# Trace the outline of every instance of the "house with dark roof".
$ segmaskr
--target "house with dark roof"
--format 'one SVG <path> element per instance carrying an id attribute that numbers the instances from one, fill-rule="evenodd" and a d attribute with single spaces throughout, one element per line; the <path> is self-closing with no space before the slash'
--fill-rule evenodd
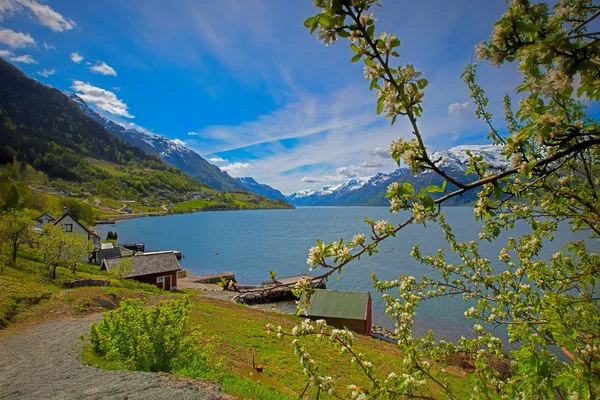
<path id="1" fill-rule="evenodd" d="M 146 254 L 138 254 L 117 258 L 106 258 L 101 261 L 101 270 L 108 271 L 115 270 L 119 268 L 123 268 L 123 278 L 135 280 L 141 282 L 155 285 L 161 289 L 168 290 L 173 290 L 177 288 L 177 283 L 178 273 L 181 269 L 178 260 L 173 252 Z"/>
<path id="2" fill-rule="evenodd" d="M 63 215 L 58 220 L 54 221 L 54 225 L 58 225 L 62 226 L 63 230 L 68 233 L 79 234 L 87 237 L 87 239 L 92 241 L 93 245 L 93 251 L 83 262 L 96 262 L 97 258 L 97 252 L 100 248 L 100 237 L 99 235 L 82 224 L 76 219 L 68 213 L 66 208 L 63 208 Z"/>
<path id="3" fill-rule="evenodd" d="M 312 320 L 325 319 L 328 325 L 338 328 L 346 328 L 360 334 L 370 335 L 372 323 L 372 304 L 369 292 L 358 292 L 316 289 L 315 293 L 312 294 L 308 300 L 306 309 L 303 311 L 303 315 Z"/>
<path id="4" fill-rule="evenodd" d="M 42 226 L 48 223 L 52 223 L 56 221 L 56 218 L 53 216 L 47 213 L 45 213 L 36 218 L 36 221 Z"/>

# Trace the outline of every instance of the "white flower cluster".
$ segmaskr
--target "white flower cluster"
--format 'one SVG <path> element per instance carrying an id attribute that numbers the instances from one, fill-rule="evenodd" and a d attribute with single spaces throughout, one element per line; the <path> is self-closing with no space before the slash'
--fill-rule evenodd
<path id="1" fill-rule="evenodd" d="M 388 222 L 387 220 L 380 220 L 375 223 L 374 228 L 376 234 L 381 235 L 385 234 L 387 230 Z"/>

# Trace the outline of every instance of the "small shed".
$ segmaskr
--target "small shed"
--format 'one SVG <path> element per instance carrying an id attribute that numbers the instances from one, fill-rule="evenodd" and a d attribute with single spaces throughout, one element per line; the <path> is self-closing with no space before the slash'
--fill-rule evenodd
<path id="1" fill-rule="evenodd" d="M 168 290 L 172 290 L 177 289 L 177 285 L 178 273 L 181 269 L 175 254 L 171 252 L 166 253 L 140 254 L 117 258 L 103 259 L 101 265 L 101 270 L 110 271 L 115 268 L 122 262 L 130 262 L 129 270 L 122 278 L 135 280 L 141 282 L 155 285 L 161 289 Z"/>
<path id="2" fill-rule="evenodd" d="M 313 295 L 309 298 L 309 304 L 302 314 L 313 320 L 323 319 L 326 320 L 328 325 L 340 328 L 347 328 L 359 334 L 370 335 L 372 323 L 372 302 L 369 292 L 361 292 L 330 290 L 317 289 Z"/>

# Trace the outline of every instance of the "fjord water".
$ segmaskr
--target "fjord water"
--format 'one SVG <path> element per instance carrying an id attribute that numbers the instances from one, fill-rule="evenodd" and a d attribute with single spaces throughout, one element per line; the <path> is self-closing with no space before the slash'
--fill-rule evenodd
<path id="1" fill-rule="evenodd" d="M 375 220 L 386 219 L 393 223 L 402 222 L 406 214 L 393 215 L 384 207 L 303 207 L 292 210 L 260 210 L 207 212 L 125 220 L 113 225 L 102 225 L 98 229 L 103 239 L 109 230 L 117 231 L 120 243 L 145 243 L 147 251 L 178 249 L 183 252 L 182 268 L 193 270 L 196 275 L 229 271 L 235 273 L 238 282 L 245 284 L 256 284 L 269 279 L 269 270 L 276 270 L 279 277 L 309 273 L 306 261 L 308 250 L 318 238 L 328 243 L 342 238 L 350 240 L 355 233 L 369 233 L 369 226 L 363 222 L 365 216 Z M 375 272 L 379 279 L 396 279 L 401 273 L 418 277 L 424 274 L 431 274 L 431 270 L 415 261 L 410 255 L 413 245 L 420 244 L 423 254 L 432 254 L 447 243 L 439 226 L 432 224 L 426 227 L 410 226 L 399 232 L 396 238 L 391 238 L 379 244 L 379 253 L 348 264 L 339 280 L 331 278 L 327 284 L 330 289 L 370 291 L 373 299 L 373 323 L 391 328 L 392 324 L 385 315 L 381 294 L 373 289 L 370 273 Z M 459 298 L 447 298 L 423 303 L 418 309 L 415 327 L 416 334 L 423 334 L 433 328 L 439 338 L 454 340 L 462 335 L 469 336 L 473 323 L 465 319 L 463 312 L 468 306 Z M 474 220 L 472 207 L 448 207 L 444 213 L 459 240 L 478 240 L 481 224 Z M 506 242 L 505 238 L 527 232 L 527 226 L 521 225 L 495 243 L 481 242 L 481 251 L 497 268 L 503 268 L 497 257 L 498 252 Z M 545 247 L 541 258 L 546 259 L 575 237 L 565 225 L 554 240 Z M 449 254 L 448 262 L 457 262 L 456 256 Z M 586 234 L 578 234 L 577 239 L 584 239 Z"/>

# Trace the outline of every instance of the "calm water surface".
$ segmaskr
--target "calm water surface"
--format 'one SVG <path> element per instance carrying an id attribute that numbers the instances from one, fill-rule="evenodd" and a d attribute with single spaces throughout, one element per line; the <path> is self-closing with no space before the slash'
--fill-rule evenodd
<path id="1" fill-rule="evenodd" d="M 363 222 L 365 216 L 375 220 L 387 219 L 391 222 L 402 222 L 402 215 L 393 215 L 384 207 L 305 207 L 292 210 L 265 210 L 208 212 L 126 220 L 113 225 L 105 225 L 97 227 L 103 238 L 109 230 L 118 231 L 119 242 L 144 242 L 148 251 L 177 249 L 183 252 L 182 267 L 193 270 L 197 275 L 229 271 L 234 273 L 239 283 L 256 284 L 269 279 L 268 270 L 276 270 L 279 277 L 308 273 L 306 261 L 308 250 L 319 239 L 329 242 L 343 238 L 350 239 L 354 233 L 369 233 L 369 226 Z M 376 272 L 379 279 L 395 279 L 401 274 L 420 276 L 431 271 L 410 257 L 412 246 L 419 243 L 424 254 L 434 252 L 446 243 L 439 227 L 432 224 L 426 228 L 409 226 L 396 236 L 381 243 L 377 254 L 349 264 L 339 280 L 331 279 L 327 288 L 345 290 L 370 291 L 373 299 L 373 324 L 393 327 L 384 313 L 381 295 L 371 287 L 370 271 Z M 469 307 L 457 298 L 424 303 L 419 307 L 414 329 L 421 335 L 433 327 L 440 338 L 454 340 L 462 335 L 469 336 L 472 323 L 464 318 L 463 311 Z M 475 221 L 471 207 L 453 207 L 447 209 L 446 216 L 459 240 L 478 240 L 481 224 Z M 575 238 L 566 226 L 551 244 L 546 245 L 542 258 L 546 258 L 562 248 L 563 244 Z M 482 253 L 495 262 L 499 250 L 506 240 L 493 243 L 481 242 Z M 517 227 L 511 236 L 526 232 L 526 227 Z M 577 235 L 580 240 L 586 235 Z"/>

